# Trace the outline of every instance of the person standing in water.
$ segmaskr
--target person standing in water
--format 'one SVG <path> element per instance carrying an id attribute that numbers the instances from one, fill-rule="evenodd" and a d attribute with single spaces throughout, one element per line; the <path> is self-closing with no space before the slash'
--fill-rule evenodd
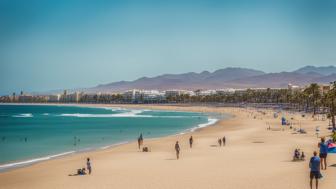
<path id="1" fill-rule="evenodd" d="M 74 141 L 73 145 L 76 146 L 77 142 L 77 138 L 78 137 L 74 136 Z"/>
<path id="2" fill-rule="evenodd" d="M 226 142 L 226 140 L 225 135 L 222 139 L 223 146 L 225 146 Z"/>
<path id="3" fill-rule="evenodd" d="M 179 159 L 180 149 L 179 143 L 177 140 L 175 146 L 176 155 L 177 159 Z"/>
<path id="4" fill-rule="evenodd" d="M 87 169 L 89 172 L 90 175 L 92 170 L 90 159 L 91 158 L 87 158 L 87 164 L 86 162 L 87 166 Z"/>
<path id="5" fill-rule="evenodd" d="M 192 148 L 193 143 L 193 139 L 192 135 L 189 139 L 190 148 Z"/>

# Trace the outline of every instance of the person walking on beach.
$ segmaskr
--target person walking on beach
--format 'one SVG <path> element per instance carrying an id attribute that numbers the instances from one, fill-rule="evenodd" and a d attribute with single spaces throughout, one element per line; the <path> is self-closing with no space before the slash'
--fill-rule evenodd
<path id="1" fill-rule="evenodd" d="M 223 146 L 225 146 L 226 142 L 226 140 L 225 135 L 222 139 Z"/>
<path id="2" fill-rule="evenodd" d="M 193 138 L 192 135 L 189 139 L 189 143 L 191 149 L 192 148 L 193 142 Z"/>
<path id="3" fill-rule="evenodd" d="M 139 136 L 138 141 L 138 149 L 140 149 L 141 144 L 141 140 Z"/>
<path id="4" fill-rule="evenodd" d="M 322 178 L 321 177 L 320 168 L 320 159 L 317 155 L 317 153 L 318 152 L 314 151 L 313 155 L 315 156 L 311 157 L 309 164 L 310 170 L 310 189 L 314 188 L 313 187 L 312 184 L 313 186 L 313 179 L 315 178 L 316 185 L 316 189 L 318 189 L 318 179 Z"/>
<path id="5" fill-rule="evenodd" d="M 140 139 L 140 144 L 143 145 L 143 137 L 142 132 L 139 137 Z"/>
<path id="6" fill-rule="evenodd" d="M 219 146 L 222 146 L 222 139 L 218 139 L 218 142 Z"/>
<path id="7" fill-rule="evenodd" d="M 320 154 L 319 154 L 321 161 L 321 169 L 324 170 L 322 169 L 326 170 L 327 168 L 327 162 L 326 160 L 328 151 L 328 147 L 325 141 L 325 140 L 324 136 L 322 139 L 321 137 L 321 141 L 318 145 L 318 146 L 320 150 Z"/>
<path id="8" fill-rule="evenodd" d="M 87 169 L 89 172 L 90 175 L 92 170 L 90 159 L 91 158 L 87 158 L 87 164 L 86 162 L 87 166 Z"/>
<path id="9" fill-rule="evenodd" d="M 176 155 L 177 159 L 179 159 L 180 149 L 179 143 L 177 140 L 175 146 Z"/>

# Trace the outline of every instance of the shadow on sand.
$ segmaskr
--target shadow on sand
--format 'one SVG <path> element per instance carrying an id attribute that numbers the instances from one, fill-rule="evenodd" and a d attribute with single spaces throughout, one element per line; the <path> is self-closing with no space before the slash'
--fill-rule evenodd
<path id="1" fill-rule="evenodd" d="M 164 159 L 167 160 L 178 160 L 175 158 L 166 158 L 168 159 Z"/>

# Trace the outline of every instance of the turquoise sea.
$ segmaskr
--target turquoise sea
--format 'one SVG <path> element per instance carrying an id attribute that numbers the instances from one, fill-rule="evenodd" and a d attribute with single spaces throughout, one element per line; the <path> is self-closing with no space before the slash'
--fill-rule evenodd
<path id="1" fill-rule="evenodd" d="M 200 113 L 188 112 L 157 111 L 140 109 L 106 108 L 80 107 L 76 106 L 38 105 L 0 105 L 0 170 L 29 164 L 72 153 L 100 148 L 106 148 L 110 146 L 133 141 L 142 133 L 145 139 L 158 137 L 176 134 L 192 130 L 199 127 L 203 127 L 215 123 L 216 119 Z"/>

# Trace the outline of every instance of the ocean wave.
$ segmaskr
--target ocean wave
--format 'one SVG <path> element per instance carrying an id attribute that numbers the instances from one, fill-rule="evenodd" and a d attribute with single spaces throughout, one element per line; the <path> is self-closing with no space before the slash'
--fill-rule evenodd
<path id="1" fill-rule="evenodd" d="M 51 114 L 48 113 L 44 113 L 41 115 L 47 116 Z"/>
<path id="2" fill-rule="evenodd" d="M 114 117 L 119 118 L 117 117 L 135 118 L 191 118 L 202 117 L 200 116 L 164 116 L 146 115 L 136 114 L 128 112 L 127 113 L 113 114 L 83 114 L 79 113 L 67 114 L 61 114 L 57 116 L 67 117 L 71 117 L 88 118 L 110 118 Z"/>
<path id="3" fill-rule="evenodd" d="M 32 113 L 25 113 L 23 114 L 14 115 L 11 117 L 33 117 Z"/>
<path id="4" fill-rule="evenodd" d="M 151 115 L 137 115 L 143 112 L 142 110 L 132 110 L 130 111 L 121 113 L 111 114 L 89 114 L 75 113 L 71 113 L 61 114 L 58 116 L 67 117 L 79 117 L 83 118 L 88 117 L 96 117 L 100 118 L 115 117 L 151 117 Z"/>
<path id="5" fill-rule="evenodd" d="M 79 117 L 84 118 L 95 117 L 100 118 L 117 117 L 129 117 L 148 118 L 177 118 L 196 117 L 201 117 L 199 116 L 160 116 L 144 114 L 142 114 L 140 113 L 151 111 L 146 109 L 142 110 L 135 109 L 126 112 L 113 114 L 89 114 L 75 113 L 71 113 L 61 114 L 57 116 L 70 117 Z"/>
<path id="6" fill-rule="evenodd" d="M 75 153 L 75 151 L 68 151 L 70 152 L 59 153 L 61 154 L 52 155 L 44 157 L 38 158 L 33 159 L 19 162 L 12 163 L 0 165 L 0 170 L 5 169 L 6 169 L 22 166 L 28 165 L 42 161 L 50 160 L 50 159 L 58 157 L 63 156 L 70 154 Z"/>
<path id="7" fill-rule="evenodd" d="M 102 118 L 119 117 L 145 117 L 149 118 L 147 117 L 153 117 L 150 115 L 140 115 L 124 114 L 85 114 L 76 113 L 72 114 L 62 114 L 58 116 L 67 117 L 71 117 L 88 118 Z"/>
<path id="8" fill-rule="evenodd" d="M 212 118 L 208 118 L 208 122 L 203 124 L 199 124 L 198 126 L 191 129 L 192 132 L 198 129 L 202 128 L 215 124 L 218 120 L 219 119 Z"/>
<path id="9" fill-rule="evenodd" d="M 99 148 L 103 150 L 106 149 L 117 146 L 129 143 L 129 141 L 124 141 L 126 142 L 121 142 L 110 145 L 104 146 Z"/>
<path id="10" fill-rule="evenodd" d="M 106 109 L 104 110 L 118 111 L 123 111 L 128 109 L 117 107 L 97 107 L 99 108 Z"/>

